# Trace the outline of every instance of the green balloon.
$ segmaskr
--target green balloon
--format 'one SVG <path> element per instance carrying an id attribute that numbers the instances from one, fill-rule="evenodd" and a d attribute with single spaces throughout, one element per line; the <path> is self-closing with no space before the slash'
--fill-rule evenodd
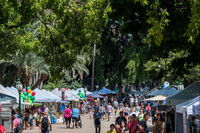
<path id="1" fill-rule="evenodd" d="M 30 94 L 27 95 L 29 99 L 30 98 L 33 96 Z"/>
<path id="2" fill-rule="evenodd" d="M 20 97 L 24 99 L 25 99 L 24 93 L 23 95 L 22 93 Z"/>
<path id="3" fill-rule="evenodd" d="M 29 86 L 25 89 L 28 90 L 32 88 Z"/>
<path id="4" fill-rule="evenodd" d="M 27 101 L 30 103 L 32 103 L 32 101 L 30 100 Z"/>
<path id="5" fill-rule="evenodd" d="M 35 96 L 31 96 L 31 100 L 34 100 L 35 98 Z"/>
<path id="6" fill-rule="evenodd" d="M 23 93 L 26 97 L 27 93 L 27 92 L 23 92 Z"/>
<path id="7" fill-rule="evenodd" d="M 32 96 L 32 99 L 35 100 L 35 96 Z"/>

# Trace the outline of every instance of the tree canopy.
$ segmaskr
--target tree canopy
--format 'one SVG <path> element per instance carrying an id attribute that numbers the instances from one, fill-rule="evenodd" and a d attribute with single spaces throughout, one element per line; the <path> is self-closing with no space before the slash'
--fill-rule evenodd
<path id="1" fill-rule="evenodd" d="M 103 86 L 107 85 L 138 84 L 145 82 L 152 86 L 160 82 L 167 80 L 173 83 L 180 81 L 187 83 L 199 79 L 200 51 L 200 0 L 173 0 L 169 1 L 159 0 L 63 0 L 0 0 L 0 59 L 4 62 L 13 60 L 17 53 L 21 53 L 25 54 L 32 52 L 44 59 L 45 63 L 49 66 L 50 76 L 48 81 L 59 83 L 59 80 L 67 81 L 64 75 L 67 73 L 70 77 L 70 82 L 74 81 L 85 84 L 90 84 L 83 82 L 85 78 L 91 79 L 91 65 L 93 44 L 97 44 L 97 50 L 95 68 L 95 84 Z M 1 69 L 1 73 L 13 73 L 8 69 Z M 5 68 L 5 64 L 0 66 Z M 197 73 L 196 75 L 191 73 Z"/>

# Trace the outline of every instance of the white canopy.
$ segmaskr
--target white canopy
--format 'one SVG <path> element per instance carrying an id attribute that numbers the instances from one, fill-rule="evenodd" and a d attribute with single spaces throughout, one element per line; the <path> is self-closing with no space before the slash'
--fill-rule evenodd
<path id="1" fill-rule="evenodd" d="M 45 92 L 40 90 L 40 88 L 39 90 L 38 88 L 32 91 L 36 92 L 35 98 L 36 102 L 46 102 L 50 100 L 51 98 L 48 94 L 47 96 L 47 92 L 46 94 Z"/>
<path id="2" fill-rule="evenodd" d="M 56 101 L 61 100 L 61 98 L 51 92 L 44 89 L 42 90 L 41 91 L 47 95 L 49 96 L 47 97 L 49 97 L 51 101 Z"/>
<path id="3" fill-rule="evenodd" d="M 71 101 L 72 100 L 76 100 L 80 98 L 77 94 L 79 94 L 74 90 L 66 90 L 65 93 L 65 99 Z M 55 88 L 52 92 L 51 90 L 52 93 L 60 97 L 62 96 L 62 94 L 61 90 L 60 90 L 57 88 Z"/>
<path id="4" fill-rule="evenodd" d="M 197 97 L 193 99 L 191 99 L 187 101 L 180 104 L 176 105 L 176 112 L 183 113 L 186 111 L 188 116 L 189 115 L 195 114 L 199 112 L 200 112 L 200 111 L 196 111 L 196 106 L 197 108 L 200 104 L 200 96 Z"/>
<path id="5" fill-rule="evenodd" d="M 146 101 L 162 101 L 166 100 L 167 97 L 160 95 L 157 96 L 145 99 L 143 100 Z"/>
<path id="6" fill-rule="evenodd" d="M 17 102 L 16 100 L 17 103 L 19 100 L 19 95 L 20 94 L 16 95 L 7 89 L 5 88 L 1 85 L 0 86 L 0 93 L 10 96 L 16 98 Z"/>

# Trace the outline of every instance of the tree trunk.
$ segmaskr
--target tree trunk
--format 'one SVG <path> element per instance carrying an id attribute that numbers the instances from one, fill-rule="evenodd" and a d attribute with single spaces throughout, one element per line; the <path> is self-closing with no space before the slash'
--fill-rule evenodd
<path id="1" fill-rule="evenodd" d="M 41 85 L 44 83 L 42 82 L 48 78 L 48 75 L 44 74 L 41 74 L 41 76 L 40 77 L 32 87 L 32 90 L 39 87 L 41 88 Z"/>

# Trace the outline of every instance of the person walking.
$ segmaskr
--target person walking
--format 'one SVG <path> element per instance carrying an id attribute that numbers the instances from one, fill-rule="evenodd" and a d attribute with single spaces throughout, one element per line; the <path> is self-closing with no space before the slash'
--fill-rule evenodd
<path id="1" fill-rule="evenodd" d="M 41 133 L 49 133 L 49 127 L 51 132 L 52 130 L 52 128 L 51 121 L 48 115 L 47 116 L 47 112 L 43 112 L 43 115 L 40 120 L 41 126 L 40 125 L 41 129 Z"/>
<path id="2" fill-rule="evenodd" d="M 113 108 L 110 103 L 109 103 L 107 107 L 108 119 L 107 121 L 110 121 L 110 117 L 113 111 Z"/>
<path id="3" fill-rule="evenodd" d="M 66 127 L 69 128 L 70 128 L 71 120 L 72 111 L 67 104 L 65 111 L 64 109 L 64 116 L 66 124 Z"/>
<path id="4" fill-rule="evenodd" d="M 149 133 L 149 129 L 147 123 L 148 118 L 149 120 L 149 115 L 147 114 L 145 114 L 143 119 L 140 123 L 140 132 L 143 133 Z"/>
<path id="5" fill-rule="evenodd" d="M 157 119 L 154 123 L 153 129 L 153 133 L 163 133 L 164 131 L 163 124 L 164 122 L 161 114 L 157 114 Z"/>
<path id="6" fill-rule="evenodd" d="M 93 114 L 95 128 L 95 133 L 100 133 L 101 131 L 101 123 L 100 118 L 101 120 L 102 115 L 99 110 L 99 107 L 97 106 L 95 107 L 94 116 Z"/>
<path id="7" fill-rule="evenodd" d="M 72 110 L 72 116 L 73 128 L 76 127 L 77 129 L 78 126 L 78 122 L 80 113 L 79 109 L 75 106 Z"/>
<path id="8" fill-rule="evenodd" d="M 13 129 L 13 133 L 19 133 L 22 129 L 20 119 L 19 119 L 17 114 L 15 114 L 14 117 L 12 131 Z"/>
<path id="9" fill-rule="evenodd" d="M 130 119 L 130 120 L 127 125 L 129 132 L 130 133 L 134 133 L 136 128 L 139 124 L 138 120 L 137 119 L 135 114 L 134 114 L 128 118 Z"/>
<path id="10" fill-rule="evenodd" d="M 142 120 L 144 116 L 143 110 L 141 109 L 139 114 L 138 117 L 139 121 L 143 121 Z"/>
<path id="11" fill-rule="evenodd" d="M 124 112 L 122 111 L 121 110 L 119 114 L 121 115 L 117 117 L 116 120 L 116 124 L 122 125 L 121 124 L 123 120 L 126 124 L 127 122 L 127 121 L 125 117 L 124 116 Z"/>

